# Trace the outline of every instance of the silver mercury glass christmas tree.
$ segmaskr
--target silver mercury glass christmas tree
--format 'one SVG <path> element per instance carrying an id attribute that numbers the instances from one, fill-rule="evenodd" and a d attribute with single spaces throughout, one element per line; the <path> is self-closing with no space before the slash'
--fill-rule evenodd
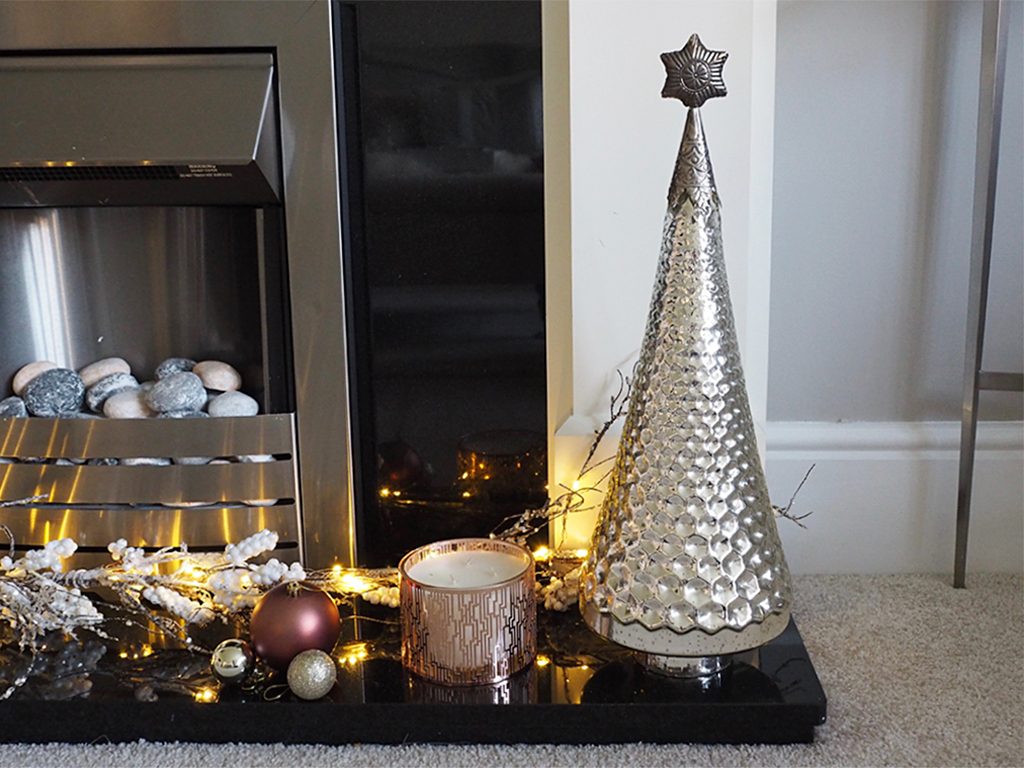
<path id="1" fill-rule="evenodd" d="M 720 208 L 699 109 L 707 99 L 727 94 L 721 71 L 728 54 L 707 49 L 694 34 L 682 50 L 661 55 L 668 74 L 661 96 L 680 99 L 689 109 L 670 190 L 660 258 L 650 311 L 617 456 L 581 580 L 580 607 L 587 625 L 609 640 L 640 652 L 647 666 L 667 674 L 702 675 L 718 672 L 728 661 L 727 656 L 760 646 L 779 635 L 788 624 L 790 611 L 789 577 L 762 469 L 741 364 L 723 256 Z"/>

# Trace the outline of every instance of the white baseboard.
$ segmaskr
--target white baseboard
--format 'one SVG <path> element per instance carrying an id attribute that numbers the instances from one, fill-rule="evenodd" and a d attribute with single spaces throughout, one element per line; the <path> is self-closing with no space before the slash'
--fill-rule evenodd
<path id="1" fill-rule="evenodd" d="M 907 423 L 809 423 L 769 422 L 767 429 L 767 474 L 773 502 L 784 505 L 811 463 L 817 466 L 795 502 L 795 512 L 813 512 L 804 530 L 783 519 L 779 524 L 790 569 L 798 573 L 952 572 L 960 426 L 957 422 Z M 1021 572 L 1024 568 L 1024 425 L 1020 422 L 984 422 L 979 424 L 967 572 Z"/>
<path id="2" fill-rule="evenodd" d="M 767 450 L 773 454 L 819 451 L 835 452 L 887 452 L 908 454 L 908 458 L 920 458 L 921 452 L 936 451 L 959 451 L 960 422 L 769 422 L 767 430 Z M 978 451 L 999 450 L 1024 450 L 1024 421 L 979 422 L 977 445 Z"/>

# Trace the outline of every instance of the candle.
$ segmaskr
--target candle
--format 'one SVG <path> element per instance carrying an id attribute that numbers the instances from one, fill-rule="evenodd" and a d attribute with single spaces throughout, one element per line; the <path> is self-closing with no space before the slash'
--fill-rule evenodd
<path id="1" fill-rule="evenodd" d="M 400 562 L 401 586 L 402 660 L 407 669 L 429 680 L 451 685 L 490 684 L 503 680 L 531 663 L 535 654 L 536 638 L 536 616 L 533 560 L 527 549 L 507 542 L 487 539 L 458 539 L 427 545 L 410 553 Z"/>
<path id="2" fill-rule="evenodd" d="M 430 555 L 408 568 L 408 578 L 425 586 L 451 588 L 477 588 L 499 584 L 520 574 L 530 565 L 529 561 L 519 555 L 487 550 L 462 550 Z"/>

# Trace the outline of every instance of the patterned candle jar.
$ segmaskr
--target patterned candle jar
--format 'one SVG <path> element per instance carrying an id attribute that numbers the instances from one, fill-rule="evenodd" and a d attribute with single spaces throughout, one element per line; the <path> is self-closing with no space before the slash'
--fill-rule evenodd
<path id="1" fill-rule="evenodd" d="M 536 618 L 534 561 L 528 550 L 512 543 L 488 539 L 454 539 L 426 545 L 411 552 L 399 563 L 403 665 L 412 672 L 434 682 L 450 685 L 493 684 L 509 677 L 532 663 L 536 653 Z"/>

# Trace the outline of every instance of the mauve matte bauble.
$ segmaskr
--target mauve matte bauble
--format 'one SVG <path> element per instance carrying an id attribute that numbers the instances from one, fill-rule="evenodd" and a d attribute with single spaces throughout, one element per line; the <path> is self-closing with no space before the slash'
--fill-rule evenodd
<path id="1" fill-rule="evenodd" d="M 330 653 L 340 636 L 340 615 L 332 598 L 323 590 L 296 582 L 288 582 L 272 589 L 263 596 L 254 609 L 250 623 L 250 637 L 255 654 L 275 669 L 284 671 L 295 656 L 305 650 L 317 649 Z"/>

